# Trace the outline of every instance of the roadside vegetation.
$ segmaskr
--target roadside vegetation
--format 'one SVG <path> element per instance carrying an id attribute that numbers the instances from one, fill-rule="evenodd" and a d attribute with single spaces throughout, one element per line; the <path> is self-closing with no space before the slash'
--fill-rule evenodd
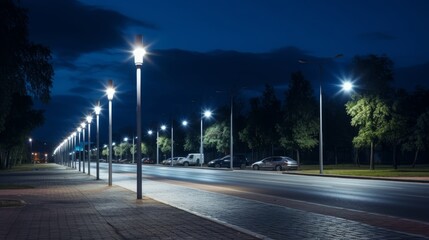
<path id="1" fill-rule="evenodd" d="M 324 165 L 324 175 L 336 175 L 357 176 L 380 177 L 429 177 L 429 165 L 420 165 L 417 169 L 410 165 L 398 166 L 396 170 L 390 165 L 377 165 L 377 169 L 373 170 L 369 169 L 369 165 L 363 165 L 359 166 L 350 164 L 341 164 L 337 165 Z M 319 174 L 319 165 L 303 165 L 299 172 L 305 174 Z"/>

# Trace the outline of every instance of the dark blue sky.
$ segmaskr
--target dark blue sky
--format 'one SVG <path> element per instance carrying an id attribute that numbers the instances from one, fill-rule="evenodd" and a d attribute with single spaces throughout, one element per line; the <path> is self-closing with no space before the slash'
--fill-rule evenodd
<path id="1" fill-rule="evenodd" d="M 131 53 L 134 35 L 141 33 L 150 53 L 143 66 L 143 128 L 149 128 L 155 122 L 167 122 L 171 118 L 186 117 L 188 111 L 197 111 L 203 107 L 219 107 L 228 97 L 215 92 L 246 87 L 238 93 L 245 97 L 258 95 L 266 83 L 273 85 L 281 92 L 286 89 L 292 71 L 303 70 L 306 77 L 317 85 L 318 76 L 316 64 L 298 65 L 297 59 L 304 58 L 314 63 L 326 61 L 324 81 L 327 86 L 338 84 L 341 77 L 348 76 L 347 66 L 355 55 L 386 54 L 395 62 L 396 85 L 411 89 L 418 84 L 427 86 L 429 63 L 429 32 L 426 27 L 429 20 L 429 0 L 347 0 L 307 0 L 300 1 L 274 0 L 270 1 L 250 0 L 183 1 L 99 0 L 74 1 L 70 0 L 23 0 L 21 4 L 29 10 L 30 38 L 51 48 L 53 52 L 55 73 L 51 104 L 39 106 L 46 109 L 46 124 L 34 132 L 34 138 L 55 143 L 71 133 L 95 101 L 101 97 L 105 110 L 100 122 L 102 131 L 107 131 L 106 99 L 103 95 L 104 84 L 112 78 L 119 91 L 114 102 L 114 125 L 117 131 L 126 126 L 135 127 L 135 69 Z M 329 58 L 339 53 L 345 54 L 343 58 L 334 61 Z"/>

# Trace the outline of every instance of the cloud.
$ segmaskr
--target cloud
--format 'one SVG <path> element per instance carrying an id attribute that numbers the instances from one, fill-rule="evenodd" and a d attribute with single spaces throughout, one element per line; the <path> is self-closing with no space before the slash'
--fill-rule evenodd
<path id="1" fill-rule="evenodd" d="M 368 32 L 360 34 L 358 36 L 360 39 L 374 41 L 388 41 L 398 39 L 394 36 L 386 33 L 380 32 Z"/>
<path id="2" fill-rule="evenodd" d="M 117 12 L 86 5 L 74 0 L 39 0 L 35 1 L 31 0 L 23 0 L 22 5 L 29 10 L 30 38 L 34 41 L 50 47 L 59 58 L 74 59 L 84 53 L 92 52 L 124 45 L 123 32 L 127 27 L 133 26 L 142 27 L 148 29 L 158 29 L 155 25 L 128 17 Z"/>

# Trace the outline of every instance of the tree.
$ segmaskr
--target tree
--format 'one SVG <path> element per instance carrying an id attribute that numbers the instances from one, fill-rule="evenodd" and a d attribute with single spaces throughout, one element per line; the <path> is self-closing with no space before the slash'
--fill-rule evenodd
<path id="1" fill-rule="evenodd" d="M 142 142 L 141 143 L 141 150 L 142 154 L 147 154 L 148 152 L 148 148 L 146 144 Z"/>
<path id="2" fill-rule="evenodd" d="M 386 132 L 384 135 L 383 141 L 391 145 L 393 154 L 393 165 L 394 169 L 397 169 L 397 156 L 396 158 L 397 147 L 405 141 L 407 137 L 410 133 L 410 127 L 408 126 L 409 118 L 407 112 L 407 102 L 408 94 L 404 90 L 400 90 L 395 93 L 394 101 L 392 105 L 391 112 L 391 116 L 388 120 L 386 128 Z"/>
<path id="3" fill-rule="evenodd" d="M 228 125 L 225 121 L 221 121 L 223 122 L 213 124 L 209 127 L 206 130 L 204 134 L 204 144 L 208 146 L 208 147 L 212 147 L 216 148 L 217 151 L 226 154 L 229 152 L 230 133 L 230 129 Z"/>
<path id="4" fill-rule="evenodd" d="M 164 136 L 159 136 L 158 141 L 159 148 L 161 152 L 165 154 L 170 151 L 171 151 L 171 139 L 168 138 Z"/>
<path id="5" fill-rule="evenodd" d="M 29 109 L 14 109 L 15 101 L 20 101 L 28 96 L 40 99 L 43 102 L 47 102 L 50 97 L 50 91 L 52 84 L 53 69 L 51 63 L 51 57 L 49 49 L 38 44 L 31 43 L 28 39 L 28 19 L 25 10 L 17 6 L 18 1 L 12 0 L 0 1 L 0 84 L 2 87 L 0 89 L 0 134 L 17 125 L 11 119 L 18 120 L 23 124 L 34 127 L 27 130 L 27 136 L 32 129 L 40 124 L 40 117 L 34 118 L 25 116 Z M 28 140 L 24 137 L 16 135 L 12 135 L 10 139 L 0 139 L 0 141 L 11 141 L 17 145 L 4 145 L 0 146 L 0 168 L 8 166 L 11 166 L 9 156 L 14 147 L 18 145 L 24 145 Z M 43 117 L 43 113 L 39 111 L 38 115 Z M 32 101 L 30 97 L 31 103 L 27 104 L 32 107 Z"/>
<path id="6" fill-rule="evenodd" d="M 250 149 L 258 149 L 262 148 L 266 150 L 270 149 L 271 154 L 274 154 L 274 146 L 278 144 L 279 137 L 276 128 L 280 120 L 279 116 L 281 115 L 281 102 L 277 98 L 273 87 L 267 84 L 261 98 L 253 98 L 250 100 L 251 110 L 247 120 L 247 124 L 242 131 L 239 132 L 239 136 L 240 140 L 247 143 Z"/>
<path id="7" fill-rule="evenodd" d="M 196 149 L 199 149 L 200 145 L 200 137 L 195 135 L 196 134 L 192 134 L 192 132 L 188 133 L 187 133 L 185 138 L 185 142 L 183 147 L 185 151 L 191 151 L 189 152 L 196 151 Z"/>
<path id="8" fill-rule="evenodd" d="M 121 159 L 123 152 L 123 150 L 120 145 L 115 145 L 113 148 L 113 152 L 116 157 L 116 160 L 119 156 Z"/>
<path id="9" fill-rule="evenodd" d="M 402 151 L 414 151 L 414 159 L 412 164 L 414 168 L 417 161 L 419 154 L 419 152 L 428 149 L 429 145 L 428 128 L 429 130 L 429 110 L 428 106 L 429 98 L 429 90 L 419 87 L 418 86 L 414 92 L 411 95 L 406 103 L 406 116 L 408 116 L 408 125 L 409 133 L 402 146 Z"/>
<path id="10" fill-rule="evenodd" d="M 43 112 L 39 110 L 32 110 L 33 103 L 30 96 L 22 96 L 18 94 L 14 94 L 13 97 L 11 109 L 9 116 L 5 120 L 5 126 L 9 126 L 7 128 L 0 132 L 0 145 L 1 153 L 0 157 L 2 165 L 1 164 L 0 168 L 9 168 L 15 164 L 10 157 L 15 148 L 22 148 L 27 142 L 27 137 L 31 130 L 43 123 Z M 27 152 L 21 152 L 25 155 Z M 28 119 L 32 119 L 32 121 L 28 121 Z"/>
<path id="11" fill-rule="evenodd" d="M 120 156 L 121 160 L 124 154 L 126 159 L 128 156 L 127 152 L 128 154 L 130 151 L 131 144 L 130 146 L 130 144 L 126 142 L 121 142 L 123 143 L 120 143 L 119 147 L 121 148 L 121 152 Z"/>
<path id="12" fill-rule="evenodd" d="M 370 169 L 374 169 L 374 146 L 385 138 L 388 131 L 389 121 L 392 115 L 388 102 L 392 97 L 393 93 L 391 85 L 393 78 L 393 62 L 386 56 L 367 55 L 369 56 L 355 56 L 353 63 L 353 70 L 361 76 L 359 85 L 364 87 L 358 90 L 359 94 L 352 95 L 352 100 L 345 104 L 348 115 L 352 117 L 351 125 L 359 128 L 358 135 L 354 137 L 353 142 L 356 147 L 370 147 Z"/>
<path id="13" fill-rule="evenodd" d="M 384 101 L 378 97 L 372 96 L 363 97 L 356 94 L 346 105 L 346 111 L 351 117 L 351 125 L 359 128 L 358 135 L 353 138 L 353 143 L 357 148 L 364 147 L 370 147 L 370 169 L 374 170 L 374 144 L 376 144 L 383 139 L 385 133 L 387 132 L 390 115 L 390 109 Z"/>
<path id="14" fill-rule="evenodd" d="M 403 146 L 403 149 L 406 150 L 414 151 L 415 153 L 414 159 L 412 165 L 413 169 L 414 168 L 417 161 L 419 152 L 428 149 L 429 145 L 429 138 L 428 134 L 429 130 L 429 108 L 428 110 L 420 115 L 417 119 L 416 124 L 412 130 L 412 131 L 406 142 Z"/>
<path id="15" fill-rule="evenodd" d="M 359 81 L 359 85 L 363 87 L 358 90 L 362 96 L 377 96 L 383 99 L 388 99 L 392 97 L 393 89 L 391 85 L 393 81 L 393 63 L 386 55 L 379 56 L 371 54 L 367 56 L 356 56 L 353 60 L 352 69 L 356 76 L 360 76 Z"/>
<path id="16" fill-rule="evenodd" d="M 277 130 L 280 135 L 280 145 L 285 148 L 296 151 L 298 164 L 300 166 L 300 150 L 306 150 L 311 149 L 318 144 L 317 135 L 319 127 L 317 120 L 317 105 L 313 95 L 313 93 L 310 82 L 304 78 L 301 72 L 292 73 L 288 89 L 285 93 L 285 98 L 283 114 L 283 121 L 277 125 Z"/>
<path id="17" fill-rule="evenodd" d="M 243 130 L 239 132 L 239 137 L 241 141 L 247 143 L 249 149 L 255 149 L 259 148 L 263 146 L 261 138 L 263 137 L 261 133 L 262 131 L 260 127 L 260 123 L 262 122 L 260 110 L 260 106 L 259 99 L 257 98 L 253 98 L 251 99 L 250 100 L 251 110 L 247 118 L 246 125 Z"/>
<path id="18" fill-rule="evenodd" d="M 109 148 L 104 148 L 102 151 L 102 156 L 104 156 L 107 160 L 109 153 Z"/>

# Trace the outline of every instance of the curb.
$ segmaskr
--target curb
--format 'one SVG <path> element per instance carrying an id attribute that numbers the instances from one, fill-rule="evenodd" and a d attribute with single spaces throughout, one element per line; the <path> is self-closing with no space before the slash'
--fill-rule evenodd
<path id="1" fill-rule="evenodd" d="M 322 174 L 324 175 L 318 174 L 312 174 L 300 173 L 286 172 L 281 173 L 284 174 L 294 175 L 309 176 L 324 177 L 339 178 L 355 179 L 372 180 L 377 180 L 392 181 L 405 182 L 420 183 L 424 183 L 429 184 L 429 178 L 428 180 L 410 179 L 394 178 L 386 177 L 375 177 L 355 176 L 338 175 L 326 174 Z"/>

